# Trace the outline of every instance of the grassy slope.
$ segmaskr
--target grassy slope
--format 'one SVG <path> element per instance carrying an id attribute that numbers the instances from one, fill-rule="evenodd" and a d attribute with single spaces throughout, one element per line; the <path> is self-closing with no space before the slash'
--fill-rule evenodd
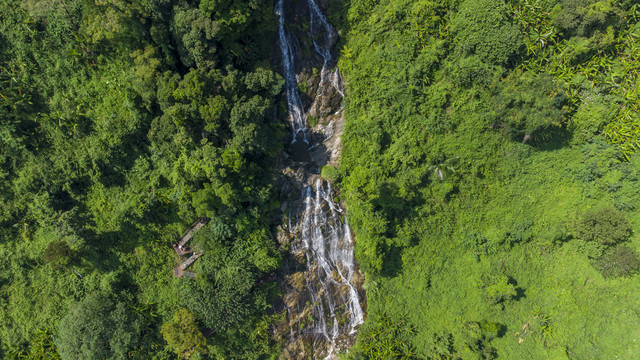
<path id="1" fill-rule="evenodd" d="M 465 321 L 495 320 L 506 327 L 504 336 L 492 342 L 503 358 L 563 358 L 564 346 L 574 358 L 588 359 L 609 358 L 629 358 L 640 350 L 640 344 L 633 340 L 640 335 L 637 328 L 640 288 L 639 278 L 604 279 L 572 241 L 548 246 L 547 230 L 571 224 L 582 209 L 612 200 L 603 194 L 596 200 L 583 196 L 585 185 L 567 176 L 567 169 L 581 161 L 580 149 L 563 149 L 557 151 L 533 153 L 526 158 L 527 163 L 520 166 L 502 166 L 505 173 L 514 175 L 512 179 L 504 181 L 494 178 L 486 178 L 487 190 L 476 199 L 458 199 L 447 206 L 456 217 L 452 235 L 436 229 L 428 232 L 417 246 L 403 253 L 403 270 L 401 276 L 382 282 L 379 295 L 370 297 L 370 311 L 384 309 L 390 314 L 404 314 L 418 330 L 414 343 L 418 350 L 429 350 L 432 333 L 447 331 L 453 333 L 455 342 L 463 342 Z M 468 227 L 482 227 L 485 234 L 495 234 L 521 218 L 535 219 L 532 242 L 487 256 L 481 256 L 479 261 L 457 242 Z M 500 267 L 512 277 L 523 291 L 522 298 L 508 303 L 503 309 L 498 305 L 491 305 L 483 297 L 480 276 Z M 552 331 L 550 336 L 534 325 L 538 313 L 551 317 Z M 516 335 L 526 323 L 530 324 L 529 333 L 520 344 Z M 640 240 L 635 236 L 630 246 L 640 249 Z"/>
<path id="2" fill-rule="evenodd" d="M 497 337 L 483 346 L 494 346 L 502 359 L 575 359 L 632 358 L 639 350 L 637 322 L 640 318 L 640 277 L 604 279 L 571 233 L 586 209 L 612 205 L 626 212 L 635 232 L 626 245 L 640 251 L 640 218 L 634 210 L 640 203 L 639 173 L 640 159 L 636 154 L 627 163 L 615 147 L 606 144 L 600 136 L 576 136 L 571 128 L 551 132 L 533 145 L 521 144 L 493 126 L 496 116 L 494 109 L 499 87 L 511 80 L 497 69 L 487 86 L 460 87 L 456 82 L 456 49 L 447 38 L 447 25 L 459 2 L 430 7 L 423 1 L 380 1 L 376 6 L 353 0 L 349 12 L 350 27 L 341 62 L 348 85 L 344 158 L 342 165 L 344 194 L 358 241 L 356 253 L 367 273 L 368 316 L 362 333 L 373 333 L 382 314 L 401 320 L 416 331 L 407 341 L 419 358 L 445 356 L 478 358 L 480 352 L 469 350 L 468 322 L 494 321 L 502 325 Z M 519 293 L 515 298 L 494 306 L 485 296 L 486 279 L 506 274 Z M 427 170 L 441 154 L 461 159 L 456 171 L 441 183 Z M 416 34 L 413 23 L 429 17 L 424 14 L 440 16 L 444 20 L 423 24 L 433 37 L 423 43 Z M 375 338 L 362 336 L 352 354 L 374 347 Z M 486 239 L 486 244 L 473 248 L 467 240 L 475 235 Z M 433 335 L 451 334 L 452 343 L 444 344 Z M 517 234 L 511 245 L 508 234 Z"/>

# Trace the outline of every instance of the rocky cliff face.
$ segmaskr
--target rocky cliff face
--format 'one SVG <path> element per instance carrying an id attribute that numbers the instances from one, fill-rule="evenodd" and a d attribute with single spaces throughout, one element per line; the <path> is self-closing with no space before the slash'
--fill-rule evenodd
<path id="1" fill-rule="evenodd" d="M 289 66 L 294 73 L 306 120 L 305 132 L 291 133 L 279 158 L 278 169 L 280 176 L 278 181 L 282 215 L 277 237 L 282 250 L 287 250 L 284 268 L 279 277 L 285 298 L 277 308 L 286 315 L 275 331 L 276 338 L 285 342 L 283 358 L 292 359 L 315 358 L 335 358 L 336 353 L 353 345 L 358 326 L 363 322 L 364 294 L 362 287 L 364 279 L 353 259 L 353 241 L 344 210 L 335 200 L 337 192 L 332 185 L 320 178 L 320 169 L 326 165 L 338 166 L 341 152 L 340 137 L 344 127 L 342 112 L 343 84 L 335 62 L 335 47 L 338 37 L 321 13 L 330 1 L 316 3 L 311 0 L 280 0 L 286 37 L 294 62 Z M 284 122 L 289 120 L 290 114 L 281 114 Z M 281 54 L 278 62 L 283 66 Z"/>

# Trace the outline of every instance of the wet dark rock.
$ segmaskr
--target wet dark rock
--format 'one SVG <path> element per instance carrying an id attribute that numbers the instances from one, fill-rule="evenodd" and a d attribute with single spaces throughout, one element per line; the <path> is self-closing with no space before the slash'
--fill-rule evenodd
<path id="1" fill-rule="evenodd" d="M 307 130 L 295 133 L 292 129 L 284 145 L 285 149 L 278 158 L 277 162 L 280 175 L 277 184 L 281 207 L 281 223 L 277 228 L 277 240 L 282 249 L 288 249 L 284 261 L 285 265 L 278 276 L 284 295 L 280 309 L 286 313 L 286 319 L 274 329 L 276 339 L 285 339 L 284 359 L 291 359 L 335 357 L 335 353 L 352 345 L 355 340 L 354 334 L 363 318 L 364 298 L 362 288 L 364 278 L 353 258 L 353 245 L 350 229 L 344 222 L 343 212 L 335 202 L 337 191 L 319 177 L 320 169 L 327 164 L 338 166 L 341 150 L 340 137 L 344 128 L 342 112 L 342 81 L 335 67 L 335 61 L 326 59 L 314 49 L 309 19 L 310 13 L 308 0 L 284 0 L 286 26 L 296 59 L 294 69 L 301 101 L 307 118 Z M 318 34 L 323 29 L 315 19 L 314 39 L 330 48 L 336 44 L 338 37 L 336 33 Z M 327 9 L 329 0 L 317 3 L 320 8 Z M 325 78 L 321 80 L 322 68 L 326 61 Z M 339 329 L 337 334 L 333 332 L 334 326 Z M 337 49 L 328 49 L 335 53 Z"/>
<path id="2" fill-rule="evenodd" d="M 311 157 L 309 151 L 309 144 L 303 141 L 297 141 L 287 146 L 287 152 L 291 155 L 291 159 L 294 161 L 307 163 L 311 161 Z"/>

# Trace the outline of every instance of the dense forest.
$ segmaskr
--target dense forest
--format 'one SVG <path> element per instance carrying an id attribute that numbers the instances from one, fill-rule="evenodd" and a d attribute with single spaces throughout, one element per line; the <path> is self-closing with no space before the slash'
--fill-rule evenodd
<path id="1" fill-rule="evenodd" d="M 273 318 L 266 312 L 279 289 L 274 282 L 259 285 L 259 278 L 279 267 L 281 259 L 271 232 L 272 210 L 276 208 L 271 167 L 286 128 L 282 119 L 275 119 L 273 109 L 285 81 L 272 70 L 269 60 L 277 21 L 271 3 L 239 0 L 179 1 L 154 0 L 128 1 L 8 0 L 0 2 L 0 235 L 0 344 L 3 358 L 50 359 L 75 359 L 266 358 L 278 352 L 268 330 Z M 192 244 L 205 254 L 191 266 L 197 279 L 174 278 L 172 269 L 177 260 L 171 245 L 190 224 L 203 215 L 212 218 L 208 226 L 197 233 Z"/>
<path id="2" fill-rule="evenodd" d="M 640 5 L 631 0 L 472 0 L 414 1 L 399 0 L 351 1 L 332 15 L 343 33 L 340 67 L 347 83 L 345 144 L 340 171 L 351 224 L 356 235 L 356 256 L 367 275 L 368 317 L 350 354 L 352 358 L 505 359 L 628 359 L 637 357 L 640 284 L 638 273 L 640 182 L 640 127 L 638 81 L 640 66 Z"/>
<path id="3" fill-rule="evenodd" d="M 319 2 L 340 34 L 338 64 L 345 80 L 343 152 L 340 166 L 322 172 L 339 186 L 356 239 L 355 255 L 366 276 L 367 313 L 355 346 L 340 358 L 363 359 L 632 359 L 640 352 L 640 274 L 640 115 L 640 3 L 632 0 L 329 0 Z M 282 314 L 272 310 L 282 293 L 277 282 L 265 280 L 282 266 L 284 250 L 275 241 L 274 220 L 278 215 L 275 162 L 286 143 L 284 84 L 275 43 L 278 20 L 270 0 L 1 0 L 0 13 L 0 358 L 16 359 L 275 359 L 284 345 L 271 335 Z M 175 277 L 172 268 L 182 260 L 171 246 L 201 216 L 211 219 L 190 242 L 202 255 L 190 268 L 197 278 Z"/>

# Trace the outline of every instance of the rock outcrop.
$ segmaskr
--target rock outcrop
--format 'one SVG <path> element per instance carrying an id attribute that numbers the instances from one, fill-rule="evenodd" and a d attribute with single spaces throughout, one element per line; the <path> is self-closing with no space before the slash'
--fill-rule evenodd
<path id="1" fill-rule="evenodd" d="M 343 210 L 335 200 L 337 193 L 331 184 L 321 179 L 320 172 L 324 165 L 338 166 L 342 147 L 340 139 L 344 126 L 342 111 L 343 86 L 342 79 L 331 54 L 338 39 L 337 33 L 327 24 L 324 16 L 318 17 L 319 8 L 312 0 L 294 1 L 286 2 L 284 16 L 289 42 L 289 49 L 293 49 L 295 64 L 289 64 L 295 74 L 307 124 L 303 134 L 292 131 L 278 160 L 278 188 L 282 212 L 277 238 L 285 257 L 285 265 L 279 277 L 284 296 L 276 310 L 286 313 L 285 320 L 275 328 L 275 337 L 285 342 L 284 359 L 333 358 L 338 351 L 347 349 L 353 344 L 358 326 L 363 322 L 364 294 L 362 287 L 364 278 L 353 258 L 353 239 Z M 329 2 L 325 0 L 321 5 L 327 6 Z"/>

